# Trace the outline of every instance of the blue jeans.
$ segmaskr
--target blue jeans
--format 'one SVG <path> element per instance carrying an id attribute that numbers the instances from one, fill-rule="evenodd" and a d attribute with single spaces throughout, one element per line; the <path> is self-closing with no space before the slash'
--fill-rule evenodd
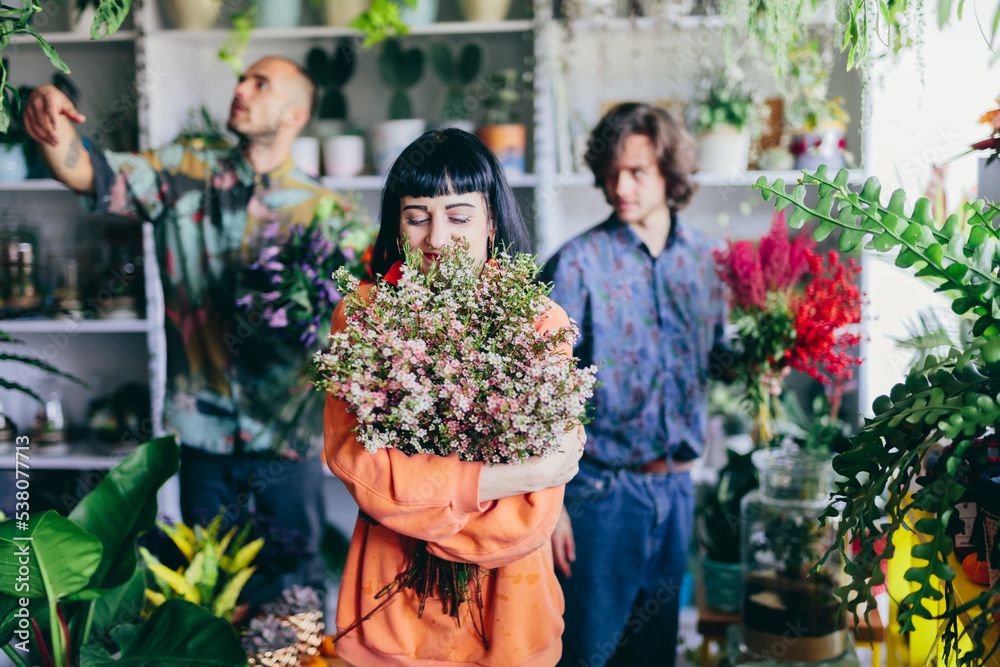
<path id="1" fill-rule="evenodd" d="M 258 567 L 241 594 L 251 606 L 251 613 L 260 604 L 278 597 L 284 589 L 294 584 L 313 587 L 323 599 L 325 587 L 325 575 L 319 551 L 320 536 L 325 523 L 322 496 L 322 463 L 318 457 L 300 461 L 291 461 L 256 455 L 216 455 L 185 446 L 181 448 L 180 471 L 180 501 L 183 520 L 188 526 L 197 523 L 205 525 L 224 508 L 225 512 L 219 536 L 233 526 L 240 526 L 252 519 L 255 525 L 250 537 L 265 537 L 265 545 L 252 564 Z"/>
<path id="2" fill-rule="evenodd" d="M 654 475 L 603 468 L 581 459 L 579 473 L 566 487 L 565 507 L 570 516 L 576 548 L 576 561 L 571 564 L 571 578 L 559 577 L 566 598 L 564 649 L 560 667 L 591 667 L 635 665 L 673 666 L 676 653 L 680 590 L 686 567 L 693 524 L 694 490 L 690 474 Z"/>

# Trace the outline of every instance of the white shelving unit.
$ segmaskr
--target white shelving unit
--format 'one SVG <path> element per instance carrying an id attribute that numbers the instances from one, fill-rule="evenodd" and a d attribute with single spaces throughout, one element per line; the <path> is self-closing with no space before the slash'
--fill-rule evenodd
<path id="1" fill-rule="evenodd" d="M 528 173 L 508 176 L 534 228 L 538 255 L 544 260 L 566 240 L 603 220 L 609 210 L 591 175 L 566 169 L 581 139 L 600 116 L 603 105 L 627 99 L 691 100 L 704 63 L 722 57 L 719 17 L 696 17 L 555 21 L 551 0 L 524 0 L 512 20 L 490 23 L 447 20 L 458 14 L 455 0 L 444 0 L 439 23 L 413 27 L 403 42 L 423 44 L 442 37 L 454 47 L 467 39 L 479 42 L 487 53 L 483 72 L 502 67 L 531 68 L 533 75 L 532 94 L 524 101 L 522 117 L 530 124 Z M 80 73 L 84 96 L 109 96 L 126 103 L 126 111 L 136 118 L 138 149 L 167 144 L 185 122 L 188 109 L 203 104 L 218 118 L 226 117 L 235 81 L 234 73 L 215 57 L 229 30 L 179 31 L 164 26 L 158 1 L 148 1 L 133 7 L 135 27 L 96 43 L 77 33 L 49 33 L 45 36 L 69 56 L 94 59 L 106 54 L 106 68 L 122 68 L 123 52 L 131 48 L 134 79 L 112 92 L 102 89 L 103 66 L 74 67 L 74 77 Z M 67 355 L 54 362 L 79 354 L 93 354 L 93 339 L 108 341 L 84 369 L 107 364 L 125 370 L 141 368 L 149 380 L 156 433 L 161 431 L 165 368 L 164 318 L 151 225 L 143 226 L 146 319 L 111 321 L 27 320 L 2 322 L 1 328 L 43 346 L 53 337 L 65 336 L 70 340 Z M 750 187 L 761 176 L 794 184 L 800 172 L 747 172 L 735 174 L 696 174 L 700 192 L 682 216 L 686 224 L 729 236 L 753 236 L 765 229 L 771 210 Z M 331 47 L 336 39 L 355 36 L 351 29 L 304 25 L 293 29 L 254 29 L 244 60 L 245 64 L 267 54 L 284 55 L 302 63 L 312 46 Z M 373 52 L 361 51 L 353 79 L 345 87 L 351 118 L 365 126 L 383 118 L 388 96 L 377 75 Z M 60 203 L 52 216 L 74 217 L 75 197 L 57 181 L 42 179 L 17 183 L 0 183 L 0 201 L 35 211 Z M 332 190 L 357 192 L 374 217 L 383 178 L 364 174 L 353 178 L 321 178 L 323 184 Z M 433 119 L 444 87 L 429 70 L 411 95 L 417 114 Z M 102 469 L 114 463 L 88 446 L 87 450 L 52 459 L 37 467 Z M 836 74 L 833 87 L 847 99 L 860 100 L 860 82 Z M 865 173 L 855 169 L 850 175 L 851 182 L 863 182 Z M 860 107 L 853 123 L 855 136 L 860 136 Z M 43 64 L 38 70 L 49 77 L 52 70 Z M 752 215 L 741 213 L 754 200 Z M 33 213 L 31 220 L 45 220 L 44 214 Z M 75 351 L 87 340 L 87 352 Z M 72 238 L 72 223 L 64 234 Z"/>

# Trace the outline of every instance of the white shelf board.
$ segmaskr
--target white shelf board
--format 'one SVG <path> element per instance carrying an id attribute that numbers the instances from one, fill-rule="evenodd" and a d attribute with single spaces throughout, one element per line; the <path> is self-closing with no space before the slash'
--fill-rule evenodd
<path id="1" fill-rule="evenodd" d="M 126 333 L 136 332 L 145 333 L 150 329 L 147 320 L 128 319 L 114 320 L 83 320 L 61 319 L 16 319 L 12 320 L 0 320 L 0 329 L 10 334 L 19 333 Z"/>
<path id="2" fill-rule="evenodd" d="M 27 453 L 28 458 L 16 457 L 12 447 L 8 447 L 0 451 L 0 469 L 13 469 L 18 468 L 30 474 L 30 470 L 109 470 L 121 462 L 130 451 L 124 449 L 119 452 L 112 453 L 89 442 L 76 442 L 67 446 L 57 445 L 58 450 L 48 453 L 43 446 L 31 445 Z"/>
<path id="3" fill-rule="evenodd" d="M 795 184 L 802 175 L 803 171 L 788 170 L 786 171 L 748 171 L 735 174 L 726 174 L 703 172 L 693 174 L 693 180 L 703 187 L 731 187 L 752 186 L 762 176 L 766 177 L 769 183 L 779 178 L 783 179 L 786 184 Z M 594 176 L 588 172 L 582 173 L 565 173 L 556 175 L 555 180 L 563 186 L 572 187 L 594 187 Z M 866 177 L 865 173 L 861 170 L 849 170 L 849 183 L 863 183 Z"/>
<path id="4" fill-rule="evenodd" d="M 68 191 L 68 188 L 60 182 L 53 179 L 46 178 L 44 179 L 31 179 L 19 181 L 0 181 L 0 191 L 58 191 L 63 190 Z"/>
<path id="5" fill-rule="evenodd" d="M 493 34 L 527 32 L 531 30 L 533 25 L 530 20 L 511 20 L 495 22 L 475 22 L 465 21 L 443 22 L 411 27 L 408 35 L 418 35 Z M 360 36 L 361 32 L 346 27 L 312 26 L 301 26 L 293 28 L 258 28 L 253 30 L 250 40 L 318 39 Z M 152 38 L 165 37 L 177 39 L 204 40 L 216 40 L 221 41 L 229 39 L 230 31 L 225 29 L 211 29 L 209 30 L 161 30 L 148 32 L 147 36 Z"/>
<path id="6" fill-rule="evenodd" d="M 114 34 L 94 40 L 90 36 L 89 31 L 85 33 L 67 32 L 44 32 L 40 33 L 45 40 L 53 44 L 76 44 L 110 42 L 122 42 L 133 41 L 137 35 L 133 30 L 119 30 Z M 11 44 L 19 44 L 36 43 L 36 39 L 33 35 L 21 33 L 11 36 Z"/>
<path id="7" fill-rule="evenodd" d="M 695 174 L 693 179 L 700 185 L 708 187 L 719 186 L 718 187 L 752 185 L 763 175 L 770 183 L 779 178 L 783 179 L 787 185 L 796 183 L 803 175 L 802 170 L 785 170 L 781 171 L 748 171 L 735 174 L 725 174 L 704 172 Z M 864 171 L 859 170 L 848 170 L 848 183 L 863 183 L 865 179 Z M 830 174 L 835 177 L 835 171 Z"/>
<path id="8" fill-rule="evenodd" d="M 337 191 L 357 190 L 362 191 L 379 191 L 383 189 L 385 180 L 383 176 L 363 175 L 352 177 L 322 177 L 320 181 L 324 187 Z M 538 186 L 540 179 L 536 174 L 508 174 L 507 178 L 510 186 L 516 188 L 525 188 Z"/>
<path id="9" fill-rule="evenodd" d="M 588 17 L 556 22 L 558 26 L 567 33 L 588 32 L 598 32 L 645 31 L 668 26 L 684 30 L 700 28 L 718 29 L 725 27 L 725 19 L 718 15 L 687 15 L 679 16 L 623 17 L 608 18 L 598 17 Z M 816 26 L 829 25 L 837 25 L 834 17 L 815 16 L 807 24 Z"/>

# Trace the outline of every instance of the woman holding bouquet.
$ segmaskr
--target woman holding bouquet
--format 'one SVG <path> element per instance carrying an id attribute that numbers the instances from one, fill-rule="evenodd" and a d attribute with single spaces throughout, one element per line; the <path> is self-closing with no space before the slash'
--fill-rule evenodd
<path id="1" fill-rule="evenodd" d="M 337 643 L 338 653 L 354 665 L 555 665 L 561 654 L 563 597 L 554 573 L 550 536 L 560 515 L 564 484 L 576 474 L 585 438 L 582 426 L 553 435 L 559 449 L 548 457 L 531 456 L 518 465 L 489 465 L 454 454 L 404 453 L 407 443 L 367 451 L 355 431 L 360 421 L 346 402 L 329 395 L 326 411 L 326 459 L 333 473 L 344 482 L 361 508 L 343 575 L 337 613 L 338 632 L 350 629 Z M 383 194 L 380 226 L 372 263 L 373 273 L 394 284 L 404 252 L 420 253 L 420 272 L 431 271 L 445 249 L 458 238 L 481 269 L 497 246 L 515 254 L 528 250 L 528 234 L 498 160 L 475 136 L 455 129 L 427 133 L 402 152 L 389 173 Z M 436 588 L 426 600 L 413 589 L 397 586 L 389 603 L 375 595 L 386 591 L 421 553 L 433 560 L 477 566 L 477 594 L 449 613 Z M 564 311 L 549 300 L 547 311 L 533 323 L 539 333 L 570 326 Z M 333 332 L 343 332 L 349 325 L 344 299 L 333 318 Z M 355 297 L 371 300 L 372 284 L 362 284 Z M 562 362 L 572 353 L 568 341 L 561 346 Z"/>

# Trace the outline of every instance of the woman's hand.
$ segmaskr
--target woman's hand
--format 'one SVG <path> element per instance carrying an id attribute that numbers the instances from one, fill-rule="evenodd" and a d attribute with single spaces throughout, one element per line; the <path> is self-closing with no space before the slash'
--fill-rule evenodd
<path id="1" fill-rule="evenodd" d="M 564 505 L 557 523 L 551 537 L 554 562 L 555 567 L 568 579 L 571 575 L 571 563 L 575 561 L 575 545 L 570 517 Z"/>
<path id="2" fill-rule="evenodd" d="M 559 451 L 544 459 L 535 455 L 519 465 L 484 465 L 480 473 L 479 500 L 483 502 L 540 491 L 552 487 L 564 485 L 577 474 L 579 461 L 582 455 L 586 441 L 586 433 L 581 423 L 576 428 L 564 434 Z"/>

